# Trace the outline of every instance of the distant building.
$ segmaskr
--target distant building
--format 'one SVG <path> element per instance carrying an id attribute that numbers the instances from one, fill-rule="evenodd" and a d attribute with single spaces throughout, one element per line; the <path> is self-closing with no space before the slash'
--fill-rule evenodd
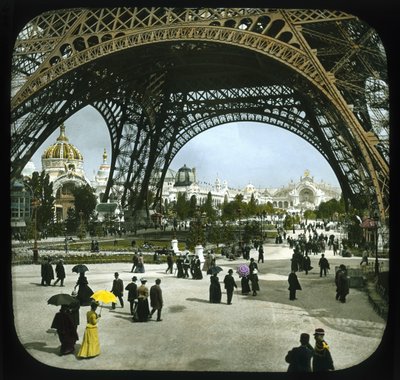
<path id="1" fill-rule="evenodd" d="M 194 195 L 200 205 L 206 202 L 209 192 L 211 195 L 214 206 L 222 205 L 225 201 L 229 202 L 234 200 L 237 195 L 242 194 L 244 202 L 248 203 L 253 195 L 256 204 L 264 204 L 271 203 L 275 208 L 279 208 L 291 212 L 298 213 L 307 210 L 314 210 L 322 203 L 334 198 L 339 200 L 341 196 L 341 189 L 322 182 L 314 182 L 314 178 L 310 176 L 310 172 L 306 170 L 297 183 L 292 181 L 287 185 L 279 189 L 271 188 L 258 189 L 253 185 L 249 183 L 242 189 L 234 189 L 228 187 L 227 181 L 222 182 L 217 177 L 213 185 L 198 182 L 196 178 L 196 169 L 190 169 L 185 165 L 176 172 L 169 169 L 164 181 L 162 194 L 163 204 L 165 206 L 177 201 L 178 193 L 184 193 L 189 200 Z"/>
<path id="2" fill-rule="evenodd" d="M 341 195 L 341 189 L 322 182 L 315 182 L 307 169 L 297 182 L 292 181 L 287 185 L 280 188 L 256 188 L 253 184 L 249 183 L 242 189 L 229 188 L 227 182 L 216 178 L 213 184 L 197 181 L 196 168 L 190 168 L 185 165 L 177 171 L 168 168 L 163 182 L 162 191 L 162 203 L 165 208 L 177 201 L 179 193 L 185 194 L 187 199 L 195 196 L 199 205 L 205 203 L 210 192 L 215 207 L 234 200 L 237 195 L 242 194 L 244 202 L 248 203 L 253 196 L 256 204 L 271 203 L 275 208 L 279 208 L 292 213 L 301 213 L 307 210 L 314 210 L 322 203 L 334 198 L 339 200 Z M 107 154 L 104 148 L 102 162 L 93 180 L 89 181 L 85 175 L 83 167 L 84 160 L 82 155 L 78 149 L 70 143 L 65 133 L 65 128 L 62 124 L 59 136 L 54 144 L 46 148 L 42 156 L 42 170 L 48 173 L 53 184 L 53 190 L 55 198 L 56 220 L 61 221 L 66 220 L 68 208 L 73 207 L 74 199 L 71 191 L 75 186 L 90 185 L 95 191 L 98 203 L 102 204 L 102 199 L 105 192 L 110 171 L 110 166 L 107 162 Z M 100 220 L 110 213 L 110 206 L 101 206 L 96 209 L 98 210 Z M 113 212 L 121 219 L 122 213 L 117 199 L 111 199 L 107 202 L 118 205 Z M 33 163 L 29 162 L 22 174 L 30 176 L 35 169 Z M 157 172 L 153 178 L 155 184 L 160 177 L 161 172 Z"/>

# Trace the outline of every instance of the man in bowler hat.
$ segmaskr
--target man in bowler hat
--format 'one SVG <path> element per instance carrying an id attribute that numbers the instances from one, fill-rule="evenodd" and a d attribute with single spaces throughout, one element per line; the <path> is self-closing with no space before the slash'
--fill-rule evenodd
<path id="1" fill-rule="evenodd" d="M 128 301 L 130 304 L 130 311 L 131 315 L 135 315 L 138 301 L 138 288 L 136 282 L 138 277 L 134 276 L 133 276 L 131 282 L 124 289 L 128 291 L 128 295 L 127 297 Z"/>
<path id="2" fill-rule="evenodd" d="M 114 275 L 115 279 L 114 278 L 112 288 L 111 292 L 116 296 L 117 296 L 120 302 L 122 308 L 124 307 L 123 294 L 124 287 L 123 286 L 123 282 L 119 277 L 119 273 L 117 272 L 116 271 Z M 115 303 L 112 303 L 112 309 L 115 309 L 116 305 Z"/>
<path id="3" fill-rule="evenodd" d="M 237 286 L 232 274 L 233 274 L 233 270 L 231 269 L 229 269 L 227 274 L 224 279 L 224 284 L 227 294 L 227 304 L 230 305 L 232 300 L 234 288 L 237 288 Z"/>

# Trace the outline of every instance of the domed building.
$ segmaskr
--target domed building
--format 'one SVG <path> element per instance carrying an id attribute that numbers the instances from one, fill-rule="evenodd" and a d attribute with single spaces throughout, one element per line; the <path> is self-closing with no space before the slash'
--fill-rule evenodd
<path id="1" fill-rule="evenodd" d="M 62 221 L 66 219 L 68 209 L 74 207 L 74 198 L 71 191 L 76 187 L 90 185 L 90 181 L 86 178 L 83 167 L 83 156 L 77 148 L 69 142 L 69 140 L 65 133 L 65 125 L 60 125 L 60 134 L 55 143 L 47 148 L 42 155 L 42 170 L 49 175 L 50 180 L 53 184 L 53 195 L 55 198 L 55 215 L 57 221 Z"/>
<path id="2" fill-rule="evenodd" d="M 196 181 L 195 168 L 191 169 L 186 166 L 186 163 L 184 166 L 179 169 L 177 173 L 175 178 L 175 182 L 174 186 L 177 187 L 188 187 L 195 183 Z"/>

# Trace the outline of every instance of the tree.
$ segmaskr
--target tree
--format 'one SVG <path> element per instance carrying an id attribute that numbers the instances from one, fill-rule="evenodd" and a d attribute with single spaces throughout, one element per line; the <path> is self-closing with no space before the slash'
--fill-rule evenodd
<path id="1" fill-rule="evenodd" d="M 212 220 L 214 220 L 216 216 L 216 212 L 212 204 L 212 196 L 210 191 L 207 195 L 207 197 L 206 201 L 201 207 L 201 211 L 206 213 L 207 217 Z"/>
<path id="2" fill-rule="evenodd" d="M 336 213 L 341 214 L 345 212 L 344 202 L 342 197 L 340 201 L 339 201 L 335 199 L 330 199 L 329 201 L 325 202 L 321 202 L 316 213 L 317 214 L 317 218 L 323 219 L 327 219 L 331 220 Z"/>
<path id="3" fill-rule="evenodd" d="M 249 202 L 247 205 L 246 215 L 249 216 L 254 216 L 257 214 L 258 208 L 257 204 L 255 200 L 254 194 L 251 194 L 251 197 Z"/>
<path id="4" fill-rule="evenodd" d="M 76 212 L 73 208 L 68 208 L 67 213 L 67 217 L 65 221 L 66 225 L 67 234 L 71 234 L 69 235 L 76 233 L 77 230 L 79 225 L 79 219 Z"/>
<path id="5" fill-rule="evenodd" d="M 32 177 L 26 181 L 27 185 L 31 188 L 33 198 L 39 201 L 39 205 L 37 208 L 37 230 L 42 231 L 48 228 L 54 218 L 54 205 L 55 197 L 51 194 L 53 194 L 53 185 L 50 181 L 49 175 L 42 171 L 41 173 L 37 172 L 32 172 Z"/>
<path id="6" fill-rule="evenodd" d="M 183 220 L 187 219 L 189 212 L 189 205 L 186 198 L 186 194 L 184 193 L 178 192 L 175 207 L 176 215 L 182 220 Z"/>
<path id="7" fill-rule="evenodd" d="M 90 216 L 92 216 L 97 204 L 95 193 L 95 190 L 89 185 L 82 185 L 84 186 L 75 187 L 72 191 L 74 198 L 74 205 L 77 217 L 81 211 L 83 213 L 82 218 L 85 224 L 87 224 L 89 220 Z"/>

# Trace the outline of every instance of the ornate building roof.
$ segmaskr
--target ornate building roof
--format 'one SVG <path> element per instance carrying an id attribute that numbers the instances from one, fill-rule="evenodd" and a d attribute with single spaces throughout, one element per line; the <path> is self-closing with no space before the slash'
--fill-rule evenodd
<path id="1" fill-rule="evenodd" d="M 175 178 L 175 182 L 174 186 L 178 187 L 183 186 L 188 186 L 192 185 L 195 181 L 195 176 L 194 169 L 190 169 L 185 165 L 179 169 L 177 173 Z"/>
<path id="2" fill-rule="evenodd" d="M 60 134 L 57 139 L 56 143 L 46 148 L 42 156 L 42 160 L 45 159 L 63 159 L 78 160 L 82 161 L 83 157 L 79 150 L 75 146 L 70 143 L 68 138 L 65 134 L 65 126 L 61 124 L 60 129 Z"/>

